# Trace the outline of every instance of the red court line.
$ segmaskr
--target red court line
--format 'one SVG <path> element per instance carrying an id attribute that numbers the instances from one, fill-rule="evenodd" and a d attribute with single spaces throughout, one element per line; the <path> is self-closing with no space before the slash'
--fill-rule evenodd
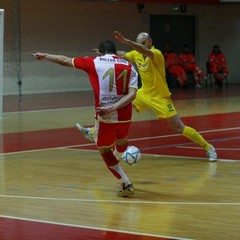
<path id="1" fill-rule="evenodd" d="M 172 238 L 143 235 L 139 235 L 132 233 L 112 231 L 107 229 L 103 230 L 99 229 L 79 227 L 77 226 L 72 226 L 61 224 L 57 224 L 46 222 L 42 222 L 23 219 L 16 219 L 12 218 L 0 217 L 0 239 L 32 240 L 81 240 L 113 240 L 117 239 L 132 240 L 177 240 L 176 238 Z"/>
<path id="2" fill-rule="evenodd" d="M 207 159 L 206 151 L 201 147 L 185 138 L 181 136 L 170 136 L 166 138 L 162 138 L 143 140 L 130 140 L 129 143 L 131 145 L 138 146 L 143 154 L 167 155 L 172 156 L 177 156 Z M 240 160 L 240 151 L 239 147 L 240 143 L 240 128 L 238 131 L 234 130 L 228 132 L 228 139 L 224 137 L 220 142 L 219 137 L 219 132 L 203 134 L 206 139 L 217 139 L 215 140 L 210 141 L 214 146 L 217 150 L 218 156 L 219 159 L 232 160 Z M 88 146 L 77 146 L 71 148 L 78 149 L 87 149 L 91 150 L 95 149 L 95 146 L 90 145 Z M 236 135 L 238 139 L 236 141 L 235 137 Z"/>
<path id="3" fill-rule="evenodd" d="M 130 144 L 138 146 L 145 153 L 167 155 L 171 155 L 201 157 L 206 157 L 205 152 L 201 149 L 193 149 L 180 148 L 183 146 L 197 147 L 197 145 L 193 145 L 189 140 L 181 136 L 170 136 L 167 138 L 147 139 L 143 140 L 136 140 L 139 138 L 150 138 L 155 136 L 174 135 L 175 133 L 169 128 L 165 122 L 156 120 L 133 122 L 130 129 L 129 139 L 135 139 L 135 141 L 130 141 Z M 1 153 L 15 152 L 39 149 L 43 149 L 79 145 L 89 143 L 84 139 L 76 128 L 66 128 L 62 129 L 56 129 L 6 134 L 0 135 L 3 145 L 0 151 Z M 215 147 L 235 148 L 239 148 L 240 140 L 235 138 L 240 135 L 240 130 L 230 131 L 224 131 L 225 128 L 232 128 L 240 126 L 240 113 L 229 113 L 227 114 L 218 114 L 193 117 L 186 117 L 181 119 L 185 122 L 185 124 L 193 127 L 200 131 L 219 129 L 223 129 L 222 131 L 216 132 L 203 133 L 203 135 L 207 140 L 212 141 Z M 218 150 L 219 158 L 230 159 L 235 159 L 239 160 L 239 152 L 234 151 Z M 95 144 L 84 148 L 85 149 L 96 149 Z"/>

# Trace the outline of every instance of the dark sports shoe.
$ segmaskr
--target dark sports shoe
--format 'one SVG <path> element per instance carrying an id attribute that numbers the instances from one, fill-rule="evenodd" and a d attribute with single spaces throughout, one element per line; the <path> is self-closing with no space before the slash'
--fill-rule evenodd
<path id="1" fill-rule="evenodd" d="M 134 194 L 135 192 L 135 190 L 132 184 L 127 185 L 126 187 L 122 187 L 124 188 L 118 192 L 118 196 L 121 197 L 127 197 Z"/>
<path id="2" fill-rule="evenodd" d="M 221 88 L 222 86 L 222 81 L 220 81 L 216 80 L 215 82 L 215 86 L 216 85 Z"/>

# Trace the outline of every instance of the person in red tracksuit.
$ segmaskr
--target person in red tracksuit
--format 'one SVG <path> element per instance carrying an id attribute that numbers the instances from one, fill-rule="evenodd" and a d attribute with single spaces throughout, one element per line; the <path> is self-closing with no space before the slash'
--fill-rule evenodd
<path id="1" fill-rule="evenodd" d="M 195 85 L 195 88 L 202 88 L 201 84 L 201 80 L 205 80 L 206 82 L 207 78 L 204 72 L 200 69 L 199 65 L 196 63 L 196 59 L 193 53 L 191 51 L 190 53 L 190 48 L 188 44 L 186 44 L 183 46 L 183 50 L 182 53 L 178 56 L 180 57 L 182 61 L 182 65 L 186 72 L 193 73 Z"/>
<path id="2" fill-rule="evenodd" d="M 229 71 L 227 67 L 226 66 L 226 60 L 225 56 L 221 51 L 219 46 L 218 45 L 214 45 L 212 49 L 212 51 L 208 56 L 210 71 L 212 73 L 213 73 L 215 81 L 215 84 L 220 87 L 222 86 L 222 82 L 225 80 L 229 73 Z"/>
<path id="3" fill-rule="evenodd" d="M 169 45 L 167 45 L 165 49 L 165 52 L 163 53 L 165 60 L 166 71 L 175 78 L 176 78 L 180 85 L 180 87 L 183 87 L 186 83 L 188 79 L 185 71 L 182 66 L 182 61 L 175 52 L 171 51 Z"/>

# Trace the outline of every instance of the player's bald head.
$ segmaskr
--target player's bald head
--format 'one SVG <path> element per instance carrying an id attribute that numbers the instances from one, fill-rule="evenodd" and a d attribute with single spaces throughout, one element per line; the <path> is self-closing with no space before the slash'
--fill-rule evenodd
<path id="1" fill-rule="evenodd" d="M 146 40 L 150 40 L 151 39 L 149 34 L 145 32 L 140 32 L 142 33 L 139 33 L 136 40 L 138 43 L 142 43 L 146 41 Z"/>
<path id="2" fill-rule="evenodd" d="M 145 32 L 140 32 L 142 33 L 138 34 L 136 41 L 136 42 L 141 44 L 148 48 L 149 50 L 152 46 L 152 40 L 149 34 Z"/>

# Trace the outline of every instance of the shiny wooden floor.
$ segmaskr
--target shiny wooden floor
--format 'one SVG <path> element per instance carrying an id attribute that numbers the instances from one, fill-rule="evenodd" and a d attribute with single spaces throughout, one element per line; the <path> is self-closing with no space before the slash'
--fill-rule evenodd
<path id="1" fill-rule="evenodd" d="M 230 86 L 219 90 L 215 87 L 198 90 L 192 89 L 173 89 L 173 98 L 179 114 L 185 123 L 199 130 L 217 149 L 220 160 L 216 163 L 209 163 L 202 149 L 172 132 L 163 121 L 156 120 L 154 115 L 150 112 L 140 114 L 134 113 L 132 126 L 130 132 L 130 144 L 138 146 L 142 152 L 142 161 L 134 167 L 122 165 L 136 189 L 136 194 L 129 198 L 120 198 L 116 196 L 119 186 L 105 166 L 98 153 L 94 144 L 87 142 L 75 128 L 75 123 L 80 121 L 83 125 L 90 126 L 93 122 L 92 93 L 72 93 L 23 96 L 20 109 L 17 96 L 4 97 L 4 113 L 0 123 L 1 134 L 0 157 L 0 240 L 24 239 L 59 239 L 93 239 L 116 240 L 114 239 L 137 240 L 164 239 L 240 239 L 240 190 L 239 186 L 240 174 L 240 121 L 239 94 L 240 86 Z"/>

